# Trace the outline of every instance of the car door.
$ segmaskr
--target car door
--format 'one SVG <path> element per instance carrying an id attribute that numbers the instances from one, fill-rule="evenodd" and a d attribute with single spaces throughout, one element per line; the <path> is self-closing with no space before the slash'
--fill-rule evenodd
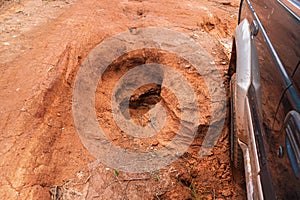
<path id="1" fill-rule="evenodd" d="M 299 193 L 300 187 L 299 182 L 291 169 L 291 164 L 287 154 L 286 142 L 287 134 L 285 129 L 289 119 L 289 115 L 292 110 L 298 110 L 297 105 L 299 101 L 297 94 L 297 89 L 294 84 L 300 80 L 292 79 L 298 62 L 299 62 L 300 32 L 299 19 L 279 0 L 270 0 L 266 1 L 252 0 L 254 9 L 258 18 L 261 22 L 262 27 L 258 27 L 260 32 L 255 37 L 255 44 L 258 52 L 259 72 L 260 73 L 262 113 L 262 127 L 264 128 L 261 139 L 263 140 L 264 148 L 261 152 L 261 173 L 264 174 L 264 166 L 267 162 L 276 198 L 283 199 L 300 198 Z M 278 152 L 281 148 L 280 143 L 285 147 L 286 155 L 282 159 Z M 268 182 L 267 176 L 261 175 L 263 188 L 267 188 Z M 265 198 L 268 199 L 268 195 L 265 191 Z"/>
<path id="2" fill-rule="evenodd" d="M 299 24 L 299 19 L 286 8 L 282 4 L 279 0 L 244 0 L 243 3 L 240 19 L 247 19 L 251 25 L 250 27 L 253 38 L 252 48 L 256 49 L 256 55 L 252 55 L 253 62 L 258 64 L 252 66 L 252 85 L 249 90 L 249 95 L 252 109 L 254 129 L 259 160 L 260 176 L 263 191 L 265 199 L 274 199 L 274 192 L 279 199 L 289 197 L 288 195 L 292 193 L 298 195 L 297 193 L 300 187 L 295 188 L 288 182 L 290 177 L 295 177 L 292 173 L 284 173 L 285 177 L 283 176 L 283 172 L 290 163 L 284 162 L 277 156 L 283 140 L 281 137 L 285 119 L 288 113 L 286 109 L 285 99 L 290 98 L 292 86 L 292 77 L 299 58 L 300 37 Z"/>

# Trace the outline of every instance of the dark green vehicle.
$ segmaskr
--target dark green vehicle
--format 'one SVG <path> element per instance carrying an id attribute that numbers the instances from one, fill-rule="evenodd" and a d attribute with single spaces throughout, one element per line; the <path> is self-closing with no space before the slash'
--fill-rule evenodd
<path id="1" fill-rule="evenodd" d="M 300 72 L 300 0 L 242 0 L 240 5 L 239 22 L 236 30 L 230 68 L 231 76 L 231 121 L 232 126 L 231 139 L 231 157 L 235 173 L 244 168 L 244 174 L 248 199 L 300 199 Z"/>

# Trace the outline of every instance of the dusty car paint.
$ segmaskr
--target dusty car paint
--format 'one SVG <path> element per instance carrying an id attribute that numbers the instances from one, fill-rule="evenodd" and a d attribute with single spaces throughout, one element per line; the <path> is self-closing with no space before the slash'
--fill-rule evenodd
<path id="1" fill-rule="evenodd" d="M 236 82 L 235 86 L 230 86 L 236 88 L 234 104 L 236 115 L 237 135 L 244 154 L 244 159 L 246 176 L 248 199 L 300 199 L 300 181 L 297 177 L 297 168 L 295 167 L 298 161 L 298 141 L 289 136 L 290 134 L 287 130 L 291 130 L 293 136 L 299 134 L 294 126 L 289 125 L 290 121 L 286 120 L 291 111 L 300 113 L 299 85 L 300 79 L 299 60 L 300 62 L 300 24 L 297 10 L 293 10 L 288 1 L 270 0 L 243 0 L 241 4 L 239 20 L 239 25 L 236 30 L 235 40 L 236 42 Z M 278 149 L 282 149 L 282 156 L 278 156 Z M 300 122 L 294 119 L 293 124 Z M 292 130 L 285 127 L 293 127 Z"/>

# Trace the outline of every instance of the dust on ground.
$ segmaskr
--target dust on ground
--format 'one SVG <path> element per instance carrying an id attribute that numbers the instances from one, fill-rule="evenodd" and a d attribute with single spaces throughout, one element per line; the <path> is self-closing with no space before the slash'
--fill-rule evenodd
<path id="1" fill-rule="evenodd" d="M 228 62 L 233 31 L 236 25 L 239 1 L 214 0 L 210 1 L 202 0 L 178 1 L 168 0 L 164 1 L 146 0 L 79 1 L 73 0 L 55 1 L 25 0 L 23 1 L 0 1 L 0 71 L 1 75 L 0 86 L 0 142 L 1 146 L 0 175 L 0 190 L 3 199 L 176 199 L 245 199 L 245 191 L 232 180 L 229 153 L 229 129 L 226 125 L 217 143 L 208 156 L 200 158 L 198 154 L 204 135 L 208 128 L 206 122 L 199 126 L 198 134 L 188 151 L 176 161 L 167 167 L 158 171 L 139 174 L 126 173 L 108 167 L 97 161 L 85 148 L 79 138 L 73 122 L 72 109 L 72 94 L 77 71 L 91 50 L 105 39 L 118 33 L 144 27 L 162 27 L 178 31 L 188 35 L 200 44 L 213 57 L 213 61 L 223 75 L 223 80 L 226 86 Z M 141 141 L 125 138 L 120 134 L 111 140 L 124 148 L 161 148 L 169 138 Z M 155 95 L 148 96 L 148 103 L 155 104 L 161 99 L 172 109 L 170 96 L 166 90 L 152 86 Z M 160 52 L 149 52 L 146 60 L 159 56 L 162 62 L 179 69 L 177 58 Z M 131 116 L 136 119 L 147 111 L 136 109 L 139 105 L 133 103 L 146 100 L 137 99 L 132 101 Z M 102 111 L 106 105 L 98 101 L 106 97 L 106 91 L 97 90 L 96 109 Z M 97 112 L 100 124 L 102 119 L 110 120 L 109 112 Z M 199 101 L 206 105 L 205 99 L 201 92 L 203 84 L 199 79 Z M 207 112 L 200 114 L 209 118 L 210 109 L 207 104 Z M 196 83 L 193 73 L 184 74 Z M 108 85 L 116 80 L 118 74 L 109 80 Z M 228 106 L 219 110 L 228 114 Z M 113 127 L 107 126 L 107 130 L 114 131 Z M 150 90 L 144 88 L 144 95 Z"/>

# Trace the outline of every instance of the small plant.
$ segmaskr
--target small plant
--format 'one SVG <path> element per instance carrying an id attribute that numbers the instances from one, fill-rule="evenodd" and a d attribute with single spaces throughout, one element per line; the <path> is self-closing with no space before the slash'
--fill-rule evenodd
<path id="1" fill-rule="evenodd" d="M 196 190 L 194 185 L 193 184 L 192 182 L 189 187 L 190 189 L 191 194 L 194 200 L 201 200 L 203 199 L 199 197 Z"/>
<path id="2" fill-rule="evenodd" d="M 150 172 L 150 175 L 156 180 L 154 181 L 159 181 L 160 179 L 159 174 L 160 173 L 156 171 L 154 172 Z"/>
<path id="3" fill-rule="evenodd" d="M 155 175 L 155 180 L 158 181 L 160 180 L 160 178 L 158 174 Z"/>
<path id="4" fill-rule="evenodd" d="M 114 176 L 117 177 L 119 176 L 119 171 L 116 169 L 114 169 Z"/>

